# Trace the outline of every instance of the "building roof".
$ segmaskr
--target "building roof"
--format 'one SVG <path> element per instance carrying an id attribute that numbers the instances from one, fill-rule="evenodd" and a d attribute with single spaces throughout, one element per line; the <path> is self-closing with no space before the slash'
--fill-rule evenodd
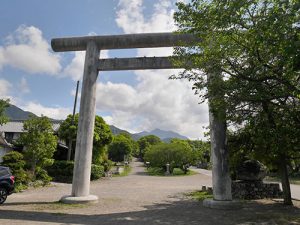
<path id="1" fill-rule="evenodd" d="M 24 132 L 23 129 L 23 122 L 25 121 L 10 121 L 6 123 L 1 126 L 0 127 L 0 132 L 9 132 L 20 133 Z"/>
<path id="2" fill-rule="evenodd" d="M 0 127 L 0 132 L 9 132 L 18 133 L 22 133 L 24 132 L 23 127 L 24 120 L 12 120 L 6 123 L 1 126 Z M 58 131 L 58 130 L 60 126 L 61 121 L 51 121 L 54 132 Z"/>

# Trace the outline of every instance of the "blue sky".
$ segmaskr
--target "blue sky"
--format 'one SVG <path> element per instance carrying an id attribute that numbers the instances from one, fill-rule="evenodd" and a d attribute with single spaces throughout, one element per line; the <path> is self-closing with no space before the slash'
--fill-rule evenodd
<path id="1" fill-rule="evenodd" d="M 50 0 L 26 0 L 2 0 L 0 10 L 0 98 L 10 98 L 11 102 L 21 108 L 35 113 L 39 115 L 43 114 L 56 119 L 64 119 L 72 110 L 76 81 L 81 79 L 83 70 L 84 52 L 55 53 L 51 50 L 50 43 L 51 39 L 57 37 L 134 33 L 167 32 L 177 30 L 171 15 L 176 11 L 175 0 Z M 169 76 L 179 71 L 177 70 L 145 70 L 139 71 L 104 72 L 99 73 L 97 88 L 97 114 L 103 116 L 108 123 L 133 132 L 158 128 L 178 132 L 191 138 L 203 138 L 203 126 L 207 126 L 208 117 L 207 106 L 198 104 L 198 97 L 194 95 L 189 82 L 168 80 Z M 172 54 L 171 48 L 163 48 L 159 49 L 148 49 L 101 51 L 101 58 L 116 57 L 155 56 Z"/>

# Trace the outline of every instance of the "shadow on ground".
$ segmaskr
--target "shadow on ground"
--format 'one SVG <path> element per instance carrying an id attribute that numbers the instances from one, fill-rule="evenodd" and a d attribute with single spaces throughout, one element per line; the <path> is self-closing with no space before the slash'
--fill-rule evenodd
<path id="1" fill-rule="evenodd" d="M 241 225 L 260 224 L 300 224 L 300 207 L 285 206 L 280 203 L 263 203 L 257 202 L 245 203 L 243 208 L 236 210 L 219 210 L 209 209 L 202 206 L 202 202 L 187 200 L 182 201 L 175 202 L 168 204 L 159 204 L 146 207 L 146 210 L 140 211 L 130 212 L 99 215 L 89 215 L 56 213 L 46 212 L 28 211 L 6 210 L 4 205 L 0 207 L 0 223 L 2 225 L 1 219 L 5 219 L 10 220 L 10 224 L 15 223 L 12 221 L 20 221 L 27 222 L 27 224 L 40 224 L 41 222 L 74 224 L 94 224 L 109 225 L 114 224 L 141 225 L 139 224 L 148 225 L 152 224 L 193 225 L 206 224 L 210 225 L 225 224 L 237 224 Z M 31 203 L 19 203 L 19 205 L 38 204 L 33 202 Z M 18 203 L 11 203 L 8 205 L 16 204 Z M 43 204 L 52 204 L 50 203 L 40 203 Z"/>

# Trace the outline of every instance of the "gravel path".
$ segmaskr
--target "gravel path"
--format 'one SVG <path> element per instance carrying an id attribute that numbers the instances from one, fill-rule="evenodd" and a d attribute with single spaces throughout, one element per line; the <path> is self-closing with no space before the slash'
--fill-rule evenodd
<path id="1" fill-rule="evenodd" d="M 278 213 L 278 208 L 283 206 L 271 205 L 263 203 L 253 203 L 244 208 L 239 210 L 238 215 L 236 211 L 231 211 L 215 210 L 204 208 L 200 202 L 188 199 L 183 193 L 201 189 L 202 184 L 211 186 L 211 177 L 203 174 L 198 174 L 190 176 L 164 177 L 147 176 L 141 163 L 137 162 L 133 162 L 131 175 L 124 177 L 116 177 L 103 179 L 91 183 L 91 194 L 97 195 L 100 198 L 98 203 L 84 205 L 68 205 L 56 203 L 62 196 L 70 194 L 71 190 L 71 184 L 66 184 L 56 183 L 52 186 L 28 190 L 22 193 L 13 194 L 8 198 L 7 202 L 0 207 L 0 224 L 69 224 L 125 224 L 136 225 L 141 224 L 145 225 L 154 224 L 190 225 L 207 224 L 211 225 L 220 224 L 254 224 L 249 222 L 253 221 L 253 215 L 248 212 L 256 213 L 255 219 L 260 218 L 256 215 L 264 215 L 269 209 L 270 215 L 274 212 Z M 296 207 L 285 208 L 286 212 L 300 215 L 300 210 Z M 281 213 L 283 208 L 279 208 Z M 264 222 L 264 216 L 261 221 Z"/>

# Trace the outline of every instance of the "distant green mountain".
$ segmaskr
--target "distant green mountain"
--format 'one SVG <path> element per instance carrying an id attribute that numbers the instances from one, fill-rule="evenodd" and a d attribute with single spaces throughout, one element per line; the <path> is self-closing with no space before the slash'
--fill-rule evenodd
<path id="1" fill-rule="evenodd" d="M 119 128 L 114 126 L 115 125 L 110 125 L 110 128 L 113 134 L 116 135 L 120 134 L 121 133 L 126 133 L 130 134 L 133 139 L 136 140 L 137 140 L 142 137 L 143 136 L 141 136 L 137 134 L 133 134 L 125 130 L 123 130 Z"/>
<path id="2" fill-rule="evenodd" d="M 173 138 L 175 138 L 187 140 L 188 138 L 175 132 L 171 131 L 166 131 L 158 129 L 155 129 L 149 132 L 145 131 L 138 133 L 137 134 L 137 135 L 142 136 L 153 135 L 157 136 L 162 140 L 166 142 L 168 142 Z"/>
<path id="3" fill-rule="evenodd" d="M 26 120 L 31 116 L 37 116 L 31 112 L 25 111 L 14 105 L 10 104 L 10 106 L 6 108 L 5 112 L 4 112 L 7 117 L 11 120 Z"/>
<path id="4" fill-rule="evenodd" d="M 188 139 L 188 138 L 177 133 L 172 131 L 166 131 L 158 129 L 153 130 L 149 132 L 145 131 L 138 133 L 133 133 L 133 134 L 125 130 L 123 130 L 119 128 L 112 125 L 110 125 L 111 132 L 115 135 L 117 135 L 121 133 L 126 133 L 130 134 L 133 139 L 137 140 L 142 137 L 148 135 L 155 135 L 159 137 L 162 140 L 166 142 L 170 141 L 170 139 L 175 138 L 184 139 Z M 26 120 L 31 116 L 37 116 L 31 112 L 25 111 L 14 105 L 10 104 L 10 105 L 5 111 L 5 115 L 11 120 Z M 50 120 L 57 121 L 53 119 L 52 119 Z"/>

